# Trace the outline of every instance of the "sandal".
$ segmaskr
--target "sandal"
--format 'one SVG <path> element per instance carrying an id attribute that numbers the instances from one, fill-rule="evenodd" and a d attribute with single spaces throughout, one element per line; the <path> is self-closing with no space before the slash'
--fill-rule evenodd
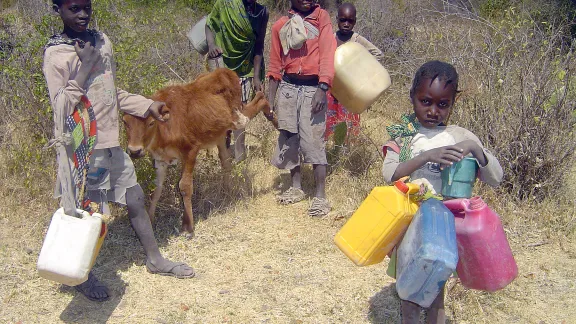
<path id="1" fill-rule="evenodd" d="M 164 276 L 169 276 L 181 279 L 191 278 L 195 276 L 194 270 L 185 263 L 172 263 L 170 267 L 165 270 L 161 270 L 156 267 L 149 261 L 147 261 L 146 264 L 147 271 L 152 274 L 156 274 Z M 182 269 L 185 269 L 188 268 L 192 270 L 192 273 L 188 274 L 183 274 Z"/>
<path id="2" fill-rule="evenodd" d="M 327 198 L 322 198 L 314 197 L 312 200 L 310 207 L 308 210 L 308 214 L 313 217 L 321 217 L 327 215 L 331 210 L 331 206 Z"/>
<path id="3" fill-rule="evenodd" d="M 278 203 L 283 204 L 283 205 L 296 203 L 303 200 L 305 198 L 305 194 L 303 190 L 299 188 L 291 187 L 283 193 L 277 196 L 276 199 Z"/>
<path id="4" fill-rule="evenodd" d="M 92 301 L 102 302 L 107 300 L 111 297 L 107 287 L 102 283 L 90 272 L 87 281 L 81 284 L 74 286 L 75 290 L 81 293 L 87 298 Z"/>

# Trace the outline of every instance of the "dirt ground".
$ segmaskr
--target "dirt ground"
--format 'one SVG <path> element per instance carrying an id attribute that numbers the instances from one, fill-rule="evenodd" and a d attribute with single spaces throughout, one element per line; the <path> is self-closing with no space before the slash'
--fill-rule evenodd
<path id="1" fill-rule="evenodd" d="M 352 152 L 347 163 L 336 161 L 326 188 L 334 209 L 326 218 L 314 219 L 307 216 L 308 200 L 289 206 L 279 206 L 273 198 L 287 186 L 288 174 L 278 171 L 267 162 L 272 150 L 275 133 L 268 125 L 263 129 L 251 126 L 247 139 L 251 152 L 248 160 L 233 169 L 233 191 L 222 190 L 222 180 L 215 158 L 202 157 L 195 178 L 194 210 L 198 221 L 194 238 L 188 239 L 177 234 L 181 212 L 179 197 L 173 183 L 169 185 L 160 204 L 155 230 L 162 252 L 171 259 L 188 263 L 196 269 L 196 278 L 182 280 L 148 274 L 144 266 L 145 256 L 123 210 L 115 209 L 109 232 L 94 271 L 111 289 L 113 297 L 105 303 L 91 302 L 71 288 L 41 278 L 37 275 L 36 263 L 44 235 L 57 202 L 51 198 L 49 189 L 33 199 L 19 183 L 6 183 L 6 189 L 0 191 L 0 322 L 13 323 L 371 323 L 400 323 L 399 304 L 393 280 L 385 274 L 387 262 L 366 267 L 357 267 L 333 244 L 333 237 L 372 187 L 381 183 L 379 157 L 366 151 Z M 519 277 L 510 285 L 496 294 L 465 290 L 455 279 L 449 282 L 446 302 L 450 323 L 576 323 L 576 246 L 574 241 L 539 228 L 520 207 L 502 216 L 519 268 Z M 367 118 L 362 126 L 374 138 L 382 137 L 381 119 Z M 312 188 L 311 169 L 304 171 L 304 184 L 309 195 Z M 368 150 L 374 149 L 374 145 L 367 143 Z"/>

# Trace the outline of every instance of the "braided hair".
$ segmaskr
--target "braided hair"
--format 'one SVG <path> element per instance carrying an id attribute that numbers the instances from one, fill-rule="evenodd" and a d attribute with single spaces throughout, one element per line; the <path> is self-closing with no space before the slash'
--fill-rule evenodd
<path id="1" fill-rule="evenodd" d="M 430 85 L 437 78 L 441 81 L 445 82 L 445 87 L 452 85 L 456 91 L 454 92 L 454 98 L 459 91 L 458 88 L 458 81 L 459 77 L 457 72 L 455 68 L 451 64 L 436 60 L 427 62 L 420 67 L 416 72 L 410 92 L 410 97 L 413 96 L 417 88 L 421 83 L 425 79 L 430 80 Z"/>

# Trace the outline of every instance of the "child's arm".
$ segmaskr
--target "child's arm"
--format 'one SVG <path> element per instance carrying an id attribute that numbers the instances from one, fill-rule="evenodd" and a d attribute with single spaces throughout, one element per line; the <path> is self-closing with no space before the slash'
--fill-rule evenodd
<path id="1" fill-rule="evenodd" d="M 457 147 L 461 148 L 464 156 L 471 154 L 478 160 L 479 168 L 479 179 L 489 185 L 495 187 L 499 185 L 503 178 L 503 170 L 497 158 L 484 148 L 479 139 L 472 133 L 466 130 L 464 134 L 465 138 L 468 138 L 456 144 Z"/>
<path id="2" fill-rule="evenodd" d="M 164 121 L 161 115 L 161 110 L 165 103 L 148 99 L 140 95 L 132 94 L 124 90 L 117 88 L 118 99 L 118 103 L 119 109 L 125 113 L 136 116 L 141 117 L 147 117 L 149 113 L 156 119 L 160 121 Z"/>
<path id="3" fill-rule="evenodd" d="M 281 27 L 281 23 L 277 22 L 272 26 L 271 36 L 271 40 L 269 64 L 267 74 L 267 76 L 269 79 L 268 100 L 271 106 L 272 111 L 275 111 L 275 100 L 278 87 L 280 80 L 282 76 L 282 72 L 281 49 L 281 44 L 279 36 L 279 31 Z"/>
<path id="4" fill-rule="evenodd" d="M 336 40 L 334 37 L 331 22 L 329 15 L 326 11 L 322 11 L 319 17 L 319 23 L 320 31 L 318 43 L 319 49 L 319 71 L 318 75 L 319 79 L 319 83 L 324 83 L 331 87 L 335 72 L 334 67 L 334 56 L 336 48 Z M 318 88 L 312 99 L 312 113 L 315 114 L 326 108 L 327 104 L 327 96 L 326 91 Z"/>
<path id="5" fill-rule="evenodd" d="M 269 16 L 268 12 L 266 8 L 264 8 L 265 13 L 263 13 L 261 29 L 258 33 L 258 38 L 255 43 L 254 62 L 253 60 L 254 66 L 254 90 L 255 92 L 263 90 L 263 85 L 261 79 L 261 69 L 263 62 L 263 55 L 265 38 L 266 32 Z"/>
<path id="6" fill-rule="evenodd" d="M 411 159 L 401 163 L 398 163 L 389 182 L 395 181 L 403 177 L 408 176 L 428 162 L 437 163 L 444 166 L 447 166 L 459 161 L 465 156 L 462 149 L 456 145 L 447 146 L 441 147 L 426 151 Z"/>
<path id="7" fill-rule="evenodd" d="M 358 39 L 357 37 L 356 42 L 363 46 L 379 61 L 383 59 L 383 55 L 382 51 L 365 38 L 359 35 L 358 34 Z"/>
<path id="8" fill-rule="evenodd" d="M 213 6 L 211 12 L 207 18 L 207 22 L 205 28 L 205 34 L 208 47 L 209 50 L 207 54 L 208 58 L 214 58 L 222 55 L 222 49 L 216 45 L 215 40 L 215 34 L 218 30 L 214 30 L 216 26 L 215 27 L 216 23 L 210 18 L 215 17 L 217 20 L 220 14 L 220 10 L 224 9 L 221 5 L 221 1 L 216 1 Z"/>
<path id="9" fill-rule="evenodd" d="M 50 95 L 51 103 L 54 111 L 62 116 L 67 116 L 72 114 L 81 97 L 86 94 L 85 84 L 89 77 L 92 69 L 101 59 L 100 52 L 88 43 L 81 49 L 76 43 L 75 49 L 81 63 L 80 68 L 74 79 L 70 78 L 71 72 L 67 65 L 71 62 L 59 62 L 59 58 L 58 54 L 48 54 L 46 55 L 43 69 Z"/>

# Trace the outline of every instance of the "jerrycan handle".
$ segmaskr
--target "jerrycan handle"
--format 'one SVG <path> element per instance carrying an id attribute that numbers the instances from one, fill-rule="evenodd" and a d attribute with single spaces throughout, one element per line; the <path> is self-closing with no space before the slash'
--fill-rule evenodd
<path id="1" fill-rule="evenodd" d="M 444 205 L 451 211 L 454 212 L 461 212 L 465 211 L 469 204 L 469 200 L 460 198 L 460 199 L 443 200 Z"/>

